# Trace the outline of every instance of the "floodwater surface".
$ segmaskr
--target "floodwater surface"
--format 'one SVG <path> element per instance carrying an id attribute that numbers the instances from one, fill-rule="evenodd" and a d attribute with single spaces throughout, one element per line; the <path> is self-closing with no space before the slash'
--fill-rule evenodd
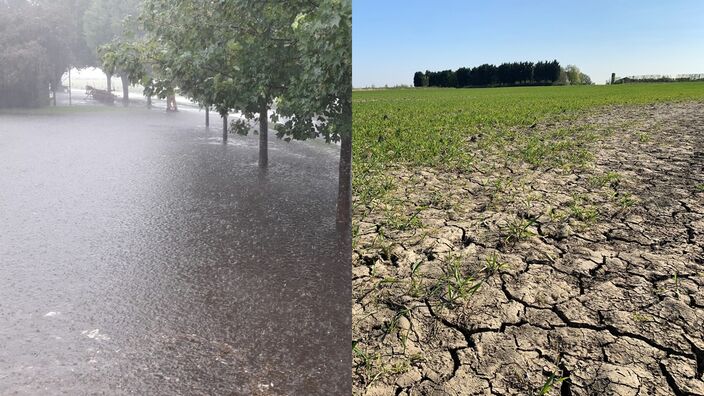
<path id="1" fill-rule="evenodd" d="M 266 173 L 257 167 L 257 137 L 233 137 L 223 145 L 219 128 L 205 129 L 202 111 L 171 114 L 156 110 L 114 108 L 96 111 L 86 108 L 79 111 L 0 115 L 0 394 L 198 394 L 333 395 L 350 394 L 350 284 L 348 248 L 338 241 L 335 224 L 338 147 L 317 143 L 270 141 L 270 166 Z"/>

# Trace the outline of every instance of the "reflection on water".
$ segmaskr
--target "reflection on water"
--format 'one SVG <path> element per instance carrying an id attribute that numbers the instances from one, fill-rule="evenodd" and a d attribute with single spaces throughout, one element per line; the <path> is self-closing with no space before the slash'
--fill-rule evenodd
<path id="1" fill-rule="evenodd" d="M 223 146 L 218 130 L 198 128 L 200 117 L 192 113 L 168 114 L 139 110 L 128 113 L 121 111 L 43 116 L 0 116 L 0 277 L 0 395 L 16 391 L 29 393 L 248 394 L 350 394 L 350 302 L 349 245 L 339 244 L 335 221 L 338 148 L 271 141 L 270 168 L 264 173 L 257 166 L 256 137 L 235 137 Z"/>

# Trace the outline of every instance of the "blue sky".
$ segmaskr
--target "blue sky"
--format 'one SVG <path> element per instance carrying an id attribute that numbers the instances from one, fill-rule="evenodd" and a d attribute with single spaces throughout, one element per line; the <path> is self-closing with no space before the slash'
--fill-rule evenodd
<path id="1" fill-rule="evenodd" d="M 481 0 L 353 0 L 353 85 L 357 87 L 411 84 L 414 71 L 454 69 L 464 66 L 527 60 L 533 61 L 557 59 L 562 65 L 575 64 L 596 83 L 604 83 L 613 71 L 619 75 L 704 73 L 704 0 L 609 0 L 559 1 Z"/>

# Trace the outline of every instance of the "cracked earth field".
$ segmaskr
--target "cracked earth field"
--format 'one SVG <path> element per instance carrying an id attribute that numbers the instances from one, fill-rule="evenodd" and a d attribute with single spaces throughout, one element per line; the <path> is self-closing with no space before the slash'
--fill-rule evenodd
<path id="1" fill-rule="evenodd" d="M 575 120 L 538 123 L 520 132 L 536 135 L 560 128 L 588 127 L 598 137 L 587 146 L 591 157 L 585 166 L 538 169 L 519 161 L 508 161 L 489 155 L 469 173 L 445 172 L 430 168 L 393 168 L 394 196 L 402 198 L 400 204 L 379 203 L 355 208 L 356 233 L 353 257 L 353 317 L 355 394 L 360 395 L 695 395 L 704 395 L 704 102 L 608 107 Z"/>

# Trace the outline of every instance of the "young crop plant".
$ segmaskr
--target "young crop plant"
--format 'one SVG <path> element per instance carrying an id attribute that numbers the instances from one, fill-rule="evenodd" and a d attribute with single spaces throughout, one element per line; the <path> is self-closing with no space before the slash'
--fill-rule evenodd
<path id="1" fill-rule="evenodd" d="M 486 257 L 485 264 L 483 270 L 487 278 L 492 276 L 501 270 L 507 268 L 508 264 L 504 262 L 500 261 L 499 255 L 495 252 Z"/>
<path id="2" fill-rule="evenodd" d="M 411 265 L 410 283 L 408 293 L 409 296 L 417 298 L 422 296 L 424 291 L 423 280 L 420 276 L 419 271 L 421 266 L 423 262 L 422 260 L 418 260 Z"/>
<path id="3" fill-rule="evenodd" d="M 651 135 L 645 132 L 639 132 L 637 135 L 639 142 L 644 143 L 649 142 L 651 139 Z"/>
<path id="4" fill-rule="evenodd" d="M 467 299 L 479 290 L 483 282 L 482 280 L 477 281 L 473 275 L 465 274 L 462 270 L 460 260 L 456 258 L 449 258 L 446 266 L 443 270 L 444 274 L 432 288 L 431 293 L 441 300 L 444 304 L 451 308 L 456 306 L 462 301 Z"/>
<path id="5" fill-rule="evenodd" d="M 591 224 L 591 223 L 595 222 L 599 215 L 598 211 L 592 206 L 583 204 L 584 199 L 579 196 L 574 196 L 572 201 L 569 207 L 569 213 L 571 217 L 576 219 L 582 222 Z"/>
<path id="6" fill-rule="evenodd" d="M 555 373 L 551 373 L 544 383 L 543 383 L 542 387 L 535 392 L 531 393 L 537 396 L 545 396 L 549 395 L 553 388 L 558 385 L 567 380 L 568 380 L 568 377 L 564 377 L 556 375 Z"/>
<path id="7" fill-rule="evenodd" d="M 619 205 L 622 209 L 626 209 L 631 207 L 637 203 L 638 201 L 633 195 L 627 192 L 623 194 L 622 194 L 618 201 Z"/>
<path id="8" fill-rule="evenodd" d="M 593 176 L 589 179 L 589 183 L 592 187 L 596 187 L 600 188 L 608 185 L 612 188 L 616 188 L 618 186 L 621 179 L 621 175 L 616 172 L 610 171 L 605 174 L 601 175 Z"/>
<path id="9" fill-rule="evenodd" d="M 524 219 L 518 217 L 507 223 L 504 229 L 505 238 L 504 239 L 506 243 L 515 243 L 529 238 L 536 235 L 530 228 L 537 222 L 533 219 Z"/>
<path id="10" fill-rule="evenodd" d="M 386 212 L 384 223 L 388 228 L 393 230 L 402 231 L 419 228 L 422 224 L 422 222 L 418 216 L 423 208 L 418 208 L 410 215 L 403 212 L 404 208 L 392 208 Z"/>

